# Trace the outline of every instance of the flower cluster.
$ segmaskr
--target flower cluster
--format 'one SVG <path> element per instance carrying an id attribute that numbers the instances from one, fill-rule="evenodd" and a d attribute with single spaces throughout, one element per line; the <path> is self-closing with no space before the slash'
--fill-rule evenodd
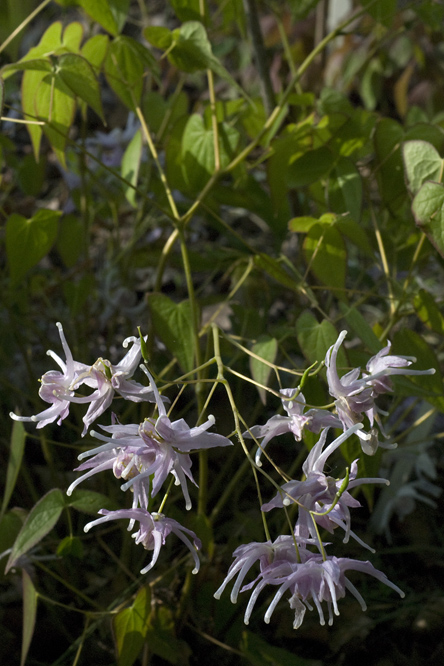
<path id="1" fill-rule="evenodd" d="M 10 413 L 14 420 L 36 422 L 38 429 L 55 421 L 59 424 L 67 417 L 71 402 L 90 404 L 84 419 L 84 436 L 89 427 L 110 405 L 115 393 L 128 400 L 139 402 L 147 400 L 156 404 L 158 418 L 147 418 L 143 423 L 122 425 L 113 417 L 113 425 L 100 427 L 112 436 L 107 436 L 91 431 L 92 435 L 106 443 L 79 455 L 79 460 L 86 460 L 75 470 L 85 472 L 69 486 L 66 494 L 70 495 L 78 484 L 101 471 L 112 470 L 116 478 L 123 480 L 122 490 L 132 490 L 132 508 L 114 511 L 100 510 L 102 517 L 85 525 L 85 531 L 98 524 L 116 519 L 129 519 L 129 531 L 137 521 L 140 529 L 132 535 L 137 543 L 141 543 L 146 550 L 154 551 L 151 562 L 141 573 L 149 571 L 157 561 L 161 547 L 170 533 L 174 533 L 189 549 L 195 562 L 194 573 L 200 568 L 196 549 L 200 549 L 201 544 L 195 533 L 159 512 L 149 512 L 149 503 L 159 492 L 170 473 L 176 485 L 181 486 L 187 509 L 192 507 L 186 479 L 196 485 L 191 470 L 192 462 L 189 454 L 194 451 L 233 444 L 227 437 L 207 431 L 216 421 L 212 415 L 201 425 L 190 428 L 183 419 L 171 421 L 165 409 L 165 398 L 161 396 L 153 379 L 145 366 L 140 366 L 149 379 L 149 386 L 144 386 L 130 379 L 141 362 L 141 341 L 133 337 L 123 341 L 124 348 L 132 341 L 132 348 L 116 366 L 105 359 L 99 359 L 91 366 L 75 361 L 65 338 L 62 325 L 57 323 L 66 361 L 52 351 L 47 351 L 60 367 L 62 371 L 48 371 L 43 375 L 39 395 L 52 406 L 35 416 L 23 417 Z M 83 384 L 93 391 L 87 396 L 79 396 L 76 391 Z"/>
<path id="2" fill-rule="evenodd" d="M 343 331 L 336 342 L 328 351 L 325 360 L 329 393 L 335 398 L 336 415 L 325 409 L 306 409 L 306 401 L 299 389 L 281 389 L 283 407 L 287 416 L 276 415 L 270 418 L 265 425 L 254 425 L 243 436 L 262 440 L 256 454 L 256 466 L 261 467 L 261 455 L 272 438 L 287 432 L 292 433 L 296 442 L 302 439 L 304 429 L 321 435 L 302 465 L 303 480 L 291 479 L 278 488 L 277 494 L 260 508 L 265 512 L 296 504 L 298 511 L 291 535 L 279 535 L 275 541 L 242 545 L 233 552 L 234 560 L 222 584 L 214 595 L 218 599 L 229 582 L 236 577 L 231 594 L 231 602 L 236 603 L 239 592 L 252 591 L 243 619 L 247 625 L 260 592 L 268 585 L 278 587 L 263 619 L 268 623 L 278 603 L 288 590 L 290 594 L 289 605 L 295 611 L 294 628 L 299 628 L 307 610 L 317 609 L 321 625 L 326 624 L 322 604 L 326 602 L 329 625 L 339 613 L 337 601 L 349 590 L 365 611 L 366 604 L 358 591 L 346 576 L 347 571 L 359 571 L 374 577 L 403 596 L 403 592 L 369 562 L 331 556 L 326 553 L 327 544 L 321 540 L 319 528 L 331 534 L 339 527 L 344 533 L 344 544 L 352 537 L 363 547 L 375 552 L 351 530 L 350 509 L 362 505 L 349 491 L 364 484 L 390 484 L 383 478 L 357 478 L 359 460 L 354 460 L 342 478 L 336 479 L 326 473 L 325 466 L 328 459 L 351 435 L 358 435 L 364 454 L 374 454 L 378 446 L 392 449 L 394 445 L 380 442 L 373 423 L 378 424 L 381 433 L 385 436 L 379 417 L 380 411 L 376 405 L 377 396 L 392 390 L 390 375 L 432 374 L 434 370 L 419 371 L 408 368 L 414 359 L 389 355 L 390 343 L 369 361 L 363 374 L 358 367 L 339 378 L 337 368 L 337 354 L 347 332 Z M 252 582 L 243 586 L 249 570 L 258 563 L 260 572 Z M 326 446 L 330 428 L 342 430 L 341 434 Z M 364 421 L 366 416 L 370 425 L 371 431 L 366 433 Z"/>
<path id="3" fill-rule="evenodd" d="M 284 477 L 285 483 L 276 486 L 276 495 L 260 507 L 263 513 L 292 506 L 298 510 L 290 535 L 280 535 L 273 541 L 268 537 L 266 542 L 242 545 L 233 552 L 234 561 L 214 597 L 219 598 L 229 582 L 235 578 L 230 600 L 235 603 L 240 592 L 251 591 L 244 618 L 247 625 L 260 593 L 269 584 L 276 590 L 263 620 L 268 623 L 279 601 L 288 591 L 290 608 L 295 611 L 294 628 L 300 627 L 307 609 L 317 608 L 321 624 L 325 624 L 325 602 L 329 625 L 339 613 L 338 602 L 348 590 L 365 610 L 365 601 L 346 575 L 350 570 L 369 574 L 404 597 L 403 592 L 369 562 L 336 557 L 325 552 L 328 546 L 320 537 L 321 529 L 332 535 L 339 527 L 345 544 L 351 539 L 373 552 L 352 530 L 350 510 L 361 506 L 351 491 L 365 484 L 389 484 L 385 478 L 358 478 L 358 459 L 353 461 L 342 477 L 336 479 L 326 471 L 327 461 L 349 437 L 357 435 L 364 453 L 373 454 L 379 445 L 389 449 L 396 445 L 379 441 L 379 432 L 386 438 L 380 419 L 381 411 L 376 403 L 379 396 L 392 390 L 391 375 L 430 374 L 433 370 L 422 371 L 410 369 L 412 358 L 389 355 L 390 344 L 369 360 L 364 373 L 358 367 L 339 377 L 337 366 L 338 352 L 346 334 L 342 332 L 325 357 L 328 390 L 334 399 L 335 414 L 327 409 L 308 408 L 300 388 L 281 389 L 282 405 L 286 415 L 274 415 L 263 425 L 254 425 L 243 436 L 261 440 L 254 462 L 259 470 L 262 466 L 261 455 L 273 437 L 291 432 L 296 442 L 301 441 L 305 429 L 320 436 L 302 464 L 303 479 Z M 128 520 L 134 540 L 152 553 L 151 562 L 140 571 L 144 574 L 152 569 L 168 536 L 173 533 L 188 547 L 194 561 L 193 574 L 199 570 L 198 551 L 202 544 L 194 532 L 162 513 L 168 492 L 155 512 L 151 506 L 168 479 L 181 488 L 187 510 L 192 506 L 188 482 L 194 483 L 191 454 L 196 451 L 233 445 L 228 438 L 210 431 L 216 420 L 211 415 L 201 424 L 191 428 L 183 419 L 171 420 L 166 408 L 167 399 L 161 395 L 148 369 L 141 364 L 143 340 L 132 337 L 123 342 L 125 348 L 131 343 L 131 348 L 117 365 L 101 357 L 92 366 L 75 361 L 65 338 L 61 324 L 57 324 L 66 361 L 52 351 L 47 351 L 61 369 L 46 372 L 41 379 L 40 397 L 51 406 L 32 417 L 10 416 L 16 420 L 36 422 L 38 429 L 54 421 L 60 425 L 68 415 L 71 403 L 88 404 L 82 436 L 86 434 L 91 425 L 110 405 L 115 394 L 134 402 L 150 401 L 155 405 L 154 415 L 140 423 L 122 424 L 113 413 L 111 425 L 100 427 L 103 432 L 89 432 L 101 443 L 77 456 L 81 462 L 75 471 L 82 472 L 66 491 L 69 496 L 79 484 L 100 472 L 109 470 L 122 482 L 121 489 L 132 493 L 131 507 L 112 511 L 99 510 L 100 517 L 88 523 L 84 530 L 115 520 Z M 149 381 L 147 387 L 131 378 L 139 365 Z M 251 568 L 258 565 L 259 572 L 251 583 L 243 584 Z M 332 439 L 331 433 L 336 430 L 342 433 Z"/>

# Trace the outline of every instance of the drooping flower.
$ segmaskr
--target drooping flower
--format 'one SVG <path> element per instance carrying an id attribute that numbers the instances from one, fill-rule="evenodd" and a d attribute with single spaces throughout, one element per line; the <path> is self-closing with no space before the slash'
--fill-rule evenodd
<path id="1" fill-rule="evenodd" d="M 306 400 L 303 394 L 299 392 L 297 388 L 291 389 L 281 389 L 282 399 L 282 405 L 288 416 L 276 415 L 270 418 L 263 426 L 255 425 L 242 435 L 247 438 L 255 437 L 257 439 L 264 437 L 256 453 L 255 461 L 258 466 L 261 466 L 261 455 L 270 440 L 276 436 L 283 434 L 287 432 L 291 432 L 297 441 L 301 441 L 304 428 L 315 433 L 319 433 L 322 428 L 331 426 L 334 427 L 341 427 L 341 422 L 335 415 L 326 410 L 313 408 L 304 413 Z"/>
<path id="2" fill-rule="evenodd" d="M 420 370 L 410 369 L 409 366 L 416 361 L 416 357 L 409 357 L 393 355 L 388 355 L 391 347 L 391 342 L 387 340 L 387 345 L 374 356 L 369 361 L 366 366 L 368 373 L 363 375 L 363 380 L 368 387 L 370 385 L 375 395 L 391 392 L 393 387 L 390 377 L 392 375 L 430 375 L 435 373 L 435 369 Z"/>
<path id="3" fill-rule="evenodd" d="M 103 509 L 98 512 L 103 516 L 91 522 L 84 526 L 84 531 L 88 532 L 92 527 L 112 520 L 123 519 L 130 519 L 130 530 L 136 520 L 139 524 L 139 529 L 132 536 L 137 544 L 141 543 L 146 550 L 154 552 L 150 563 L 139 572 L 145 574 L 154 567 L 158 559 L 161 547 L 165 544 L 166 539 L 170 533 L 174 533 L 189 549 L 193 557 L 195 565 L 192 573 L 197 573 L 200 567 L 200 561 L 197 552 L 201 547 L 201 542 L 193 531 L 186 528 L 175 520 L 167 517 L 161 513 L 150 513 L 145 509 L 136 508 L 111 511 Z"/>
<path id="4" fill-rule="evenodd" d="M 233 553 L 234 560 L 229 569 L 223 582 L 213 596 L 217 599 L 220 598 L 228 583 L 237 575 L 236 581 L 232 589 L 230 597 L 232 603 L 236 603 L 243 581 L 252 567 L 257 561 L 260 565 L 260 571 L 266 570 L 273 562 L 289 561 L 297 563 L 299 557 L 306 557 L 306 542 L 314 542 L 311 540 L 303 539 L 296 541 L 294 537 L 290 535 L 281 535 L 273 542 L 269 541 L 263 542 L 254 542 L 239 546 Z M 252 583 L 242 588 L 244 590 L 254 585 L 257 580 L 256 578 Z"/>
<path id="5" fill-rule="evenodd" d="M 361 374 L 360 368 L 355 368 L 339 378 L 337 367 L 337 357 L 339 349 L 347 333 L 342 331 L 334 345 L 329 348 L 325 359 L 329 392 L 335 399 L 335 404 L 338 416 L 345 430 L 355 423 L 363 422 L 365 415 L 370 423 L 370 432 L 362 430 L 358 434 L 363 452 L 371 456 L 375 453 L 378 447 L 391 449 L 396 447 L 395 443 L 379 439 L 379 432 L 386 438 L 379 416 L 380 411 L 375 402 L 379 395 L 392 389 L 390 375 L 426 375 L 435 373 L 435 369 L 421 370 L 413 370 L 408 368 L 415 359 L 406 357 L 388 355 L 392 343 L 388 342 L 387 346 L 370 359 L 366 367 L 369 374 L 365 373 Z M 374 425 L 375 420 L 379 427 L 379 431 Z"/>
<path id="6" fill-rule="evenodd" d="M 100 358 L 91 366 L 75 361 L 65 338 L 62 325 L 57 323 L 62 346 L 66 357 L 66 363 L 51 349 L 46 353 L 53 358 L 63 371 L 48 371 L 42 376 L 39 394 L 44 401 L 50 403 L 51 407 L 34 416 L 28 417 L 19 416 L 11 412 L 11 418 L 21 421 L 36 422 L 39 429 L 56 420 L 59 426 L 69 413 L 70 403 L 90 404 L 83 419 L 84 425 L 82 436 L 86 434 L 89 427 L 109 406 L 116 392 L 124 398 L 134 402 L 149 401 L 154 402 L 154 394 L 150 386 L 144 386 L 131 379 L 141 359 L 141 341 L 133 336 L 123 340 L 124 349 L 132 342 L 132 347 L 118 364 L 114 365 L 107 360 Z M 88 395 L 84 396 L 75 393 L 83 384 L 94 391 Z"/>
<path id="7" fill-rule="evenodd" d="M 384 573 L 378 570 L 368 561 L 364 562 L 347 558 L 337 558 L 333 556 L 329 556 L 324 560 L 321 555 L 312 554 L 304 561 L 299 562 L 287 561 L 277 561 L 262 570 L 248 603 L 243 622 L 247 625 L 259 594 L 266 585 L 280 585 L 264 616 L 264 622 L 269 623 L 272 614 L 278 603 L 287 590 L 292 594 L 289 600 L 290 607 L 296 612 L 293 627 L 297 630 L 301 625 L 307 608 L 313 611 L 312 602 L 318 611 L 321 626 L 325 624 L 325 620 L 322 603 L 326 601 L 328 613 L 328 624 L 333 625 L 334 615 L 339 615 L 337 601 L 345 596 L 346 589 L 358 600 L 364 612 L 367 607 L 362 596 L 344 574 L 349 570 L 360 571 L 376 578 L 382 583 L 396 591 L 401 597 L 405 596 L 401 589 L 389 580 Z M 251 589 L 250 585 L 240 591 Z"/>
<path id="8" fill-rule="evenodd" d="M 290 505 L 294 500 L 298 505 L 298 517 L 295 528 L 295 534 L 297 538 L 316 538 L 316 531 L 313 524 L 313 518 L 317 524 L 331 533 L 339 526 L 345 531 L 344 543 L 348 542 L 350 535 L 363 546 L 371 550 L 351 529 L 351 520 L 349 508 L 361 507 L 360 502 L 351 495 L 349 490 L 364 484 L 388 484 L 387 480 L 382 478 L 365 478 L 357 479 L 357 460 L 352 463 L 348 479 L 347 488 L 343 488 L 346 479 L 335 479 L 324 474 L 324 466 L 329 456 L 351 435 L 358 432 L 362 428 L 362 424 L 355 424 L 331 443 L 324 450 L 328 429 L 323 431 L 318 441 L 311 450 L 302 468 L 305 477 L 304 481 L 292 480 L 284 484 L 281 489 L 272 500 L 261 507 L 262 511 L 268 511 L 272 509 Z"/>
<path id="9" fill-rule="evenodd" d="M 10 417 L 15 420 L 25 422 L 32 422 L 37 423 L 37 428 L 41 428 L 56 421 L 59 426 L 69 413 L 70 404 L 73 400 L 74 396 L 73 383 L 74 385 L 79 375 L 87 370 L 88 366 L 74 361 L 71 351 L 67 343 L 63 330 L 62 324 L 58 322 L 57 325 L 63 349 L 65 353 L 66 361 L 63 361 L 56 353 L 51 350 L 47 350 L 47 355 L 54 359 L 63 372 L 52 370 L 45 373 L 41 379 L 41 386 L 39 392 L 40 397 L 46 402 L 52 405 L 43 411 L 30 417 L 19 416 L 12 412 L 10 413 Z"/>
<path id="10" fill-rule="evenodd" d="M 186 478 L 195 483 L 191 470 L 191 459 L 188 454 L 193 451 L 215 447 L 233 445 L 229 439 L 218 434 L 206 432 L 215 423 L 214 416 L 209 416 L 208 421 L 191 429 L 182 418 L 173 422 L 167 416 L 163 400 L 149 372 L 145 369 L 155 398 L 159 415 L 157 419 L 149 418 L 139 425 L 132 424 L 126 425 L 117 424 L 101 428 L 113 436 L 109 437 L 93 431 L 94 436 L 105 442 L 100 446 L 80 454 L 79 459 L 91 458 L 78 467 L 77 471 L 90 470 L 72 483 L 67 491 L 69 495 L 78 484 L 96 473 L 105 469 L 113 469 L 115 476 L 126 481 L 121 487 L 124 491 L 130 488 L 134 491 L 133 507 L 147 508 L 149 499 L 157 494 L 170 473 L 174 476 L 176 485 L 180 485 L 186 502 L 186 509 L 192 508 Z"/>

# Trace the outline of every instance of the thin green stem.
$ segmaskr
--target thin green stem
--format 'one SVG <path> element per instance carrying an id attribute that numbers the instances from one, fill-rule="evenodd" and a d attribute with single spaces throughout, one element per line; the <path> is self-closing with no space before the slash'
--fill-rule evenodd
<path id="1" fill-rule="evenodd" d="M 32 12 L 25 18 L 22 22 L 6 39 L 0 46 L 0 53 L 4 50 L 21 31 L 49 4 L 52 0 L 43 0 L 43 2 Z"/>
<path id="2" fill-rule="evenodd" d="M 156 164 L 162 184 L 163 184 L 165 191 L 174 219 L 178 220 L 180 216 L 179 216 L 175 202 L 170 188 L 164 171 L 160 163 L 157 150 L 146 122 L 139 106 L 136 106 L 136 113 L 141 124 L 142 130 L 153 158 Z"/>

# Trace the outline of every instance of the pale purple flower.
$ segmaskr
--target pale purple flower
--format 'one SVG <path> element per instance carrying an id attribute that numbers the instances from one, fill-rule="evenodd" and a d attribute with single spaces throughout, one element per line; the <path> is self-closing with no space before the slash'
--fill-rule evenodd
<path id="1" fill-rule="evenodd" d="M 371 386 L 376 395 L 391 392 L 393 388 L 390 378 L 391 375 L 430 375 L 436 373 L 434 368 L 426 370 L 415 370 L 408 367 L 414 362 L 416 362 L 416 358 L 393 355 L 388 355 L 391 347 L 391 342 L 387 340 L 387 345 L 374 356 L 369 361 L 366 366 L 368 373 L 363 375 L 363 380 L 367 386 Z"/>
<path id="2" fill-rule="evenodd" d="M 89 404 L 87 412 L 83 418 L 84 426 L 82 437 L 86 434 L 89 427 L 107 408 L 111 403 L 116 392 L 124 398 L 135 402 L 148 401 L 155 402 L 154 394 L 151 388 L 142 385 L 131 379 L 141 360 L 141 344 L 140 339 L 133 337 L 127 338 L 123 343 L 124 348 L 128 347 L 129 343 L 133 343 L 132 347 L 118 364 L 112 364 L 106 359 L 100 358 L 91 366 L 74 361 L 73 357 L 64 335 L 62 325 L 57 323 L 60 337 L 66 358 L 66 363 L 55 353 L 50 350 L 46 353 L 52 357 L 63 371 L 49 371 L 42 376 L 39 394 L 44 401 L 51 403 L 51 407 L 36 415 L 29 417 L 18 416 L 11 412 L 10 416 L 15 420 L 37 422 L 37 429 L 55 421 L 60 425 L 69 412 L 70 403 Z M 75 393 L 82 384 L 94 390 L 90 395 L 82 396 Z"/>
<path id="3" fill-rule="evenodd" d="M 365 413 L 373 408 L 373 392 L 371 387 L 366 387 L 365 383 L 359 378 L 360 372 L 359 368 L 354 369 L 339 378 L 336 365 L 338 351 L 347 333 L 346 331 L 342 331 L 334 345 L 330 347 L 326 355 L 325 362 L 327 370 L 327 377 L 329 393 L 335 398 L 335 403 L 338 414 L 345 430 L 356 423 L 361 422 Z"/>
<path id="4" fill-rule="evenodd" d="M 116 392 L 124 398 L 134 402 L 148 401 L 155 402 L 155 395 L 151 386 L 146 387 L 135 381 L 130 379 L 139 365 L 141 358 L 141 340 L 133 336 L 122 341 L 124 349 L 132 342 L 132 347 L 118 364 L 114 365 L 106 359 L 99 358 L 89 369 L 79 376 L 73 387 L 77 389 L 82 383 L 96 390 L 86 398 L 91 403 L 86 414 L 83 418 L 84 426 L 82 437 L 86 434 L 89 427 L 110 405 Z"/>
<path id="5" fill-rule="evenodd" d="M 359 368 L 354 369 L 339 378 L 336 365 L 338 352 L 347 332 L 342 331 L 334 345 L 329 348 L 325 359 L 329 392 L 335 399 L 336 410 L 345 430 L 355 423 L 362 422 L 366 415 L 371 427 L 370 432 L 360 431 L 358 435 L 361 441 L 362 450 L 369 455 L 374 455 L 378 447 L 389 449 L 396 448 L 396 444 L 379 440 L 379 431 L 372 426 L 376 420 L 382 434 L 386 439 L 379 417 L 379 410 L 375 403 L 375 399 L 382 393 L 392 390 L 390 375 L 423 375 L 434 374 L 435 369 L 421 370 L 412 370 L 408 367 L 415 359 L 411 357 L 389 356 L 390 343 L 367 362 L 367 370 L 370 374 L 365 373 L 360 377 L 361 372 Z"/>
<path id="6" fill-rule="evenodd" d="M 360 571 L 374 577 L 382 583 L 397 592 L 401 597 L 405 596 L 401 589 L 389 580 L 384 573 L 378 570 L 368 561 L 364 562 L 347 558 L 337 558 L 329 555 L 324 561 L 321 555 L 312 554 L 304 561 L 299 562 L 289 561 L 276 561 L 261 571 L 257 584 L 251 595 L 244 617 L 244 623 L 248 624 L 253 608 L 262 589 L 267 585 L 280 585 L 265 614 L 264 621 L 269 624 L 272 614 L 278 603 L 288 589 L 291 595 L 289 602 L 290 606 L 295 612 L 293 628 L 298 629 L 301 625 L 307 608 L 313 611 L 312 602 L 318 611 L 321 626 L 325 624 L 324 612 L 321 605 L 326 602 L 328 613 L 328 624 L 333 625 L 334 615 L 339 616 L 337 601 L 345 596 L 346 589 L 358 600 L 364 612 L 367 607 L 362 596 L 344 574 L 350 570 Z M 251 585 L 240 590 L 251 589 Z"/>
<path id="7" fill-rule="evenodd" d="M 65 353 L 66 361 L 63 361 L 53 350 L 48 350 L 47 354 L 58 364 L 62 371 L 52 370 L 45 373 L 41 379 L 41 386 L 39 392 L 40 397 L 52 406 L 37 414 L 30 417 L 19 416 L 11 412 L 10 417 L 15 420 L 25 422 L 32 422 L 37 423 L 37 428 L 41 428 L 56 421 L 59 426 L 67 416 L 69 412 L 70 403 L 74 400 L 74 392 L 73 387 L 79 375 L 87 370 L 88 366 L 74 361 L 71 351 L 64 335 L 62 324 L 58 322 L 57 325 L 63 349 Z"/>
<path id="8" fill-rule="evenodd" d="M 130 519 L 130 531 L 135 521 L 139 523 L 139 529 L 132 535 L 136 544 L 141 543 L 146 550 L 154 552 L 150 563 L 139 572 L 143 575 L 153 568 L 157 561 L 162 546 L 170 533 L 174 533 L 189 549 L 193 557 L 195 565 L 192 573 L 196 574 L 201 566 L 197 552 L 201 547 L 201 542 L 193 531 L 186 528 L 176 521 L 160 513 L 150 513 L 146 510 L 141 508 L 132 508 L 113 511 L 103 509 L 98 512 L 103 516 L 85 525 L 84 531 L 88 532 L 94 526 L 117 519 Z"/>
<path id="9" fill-rule="evenodd" d="M 290 535 L 281 535 L 273 543 L 269 540 L 265 542 L 254 542 L 239 546 L 233 553 L 234 559 L 222 584 L 214 594 L 215 599 L 219 599 L 229 582 L 237 575 L 236 581 L 232 589 L 230 597 L 232 603 L 236 603 L 243 581 L 254 564 L 258 561 L 261 571 L 266 569 L 274 562 L 290 561 L 296 563 L 301 556 L 306 557 L 306 548 L 305 544 L 313 541 L 304 539 L 296 541 L 294 537 Z M 257 579 L 242 589 L 244 590 L 254 585 Z M 296 543 L 299 550 L 296 550 Z"/>
<path id="10" fill-rule="evenodd" d="M 283 396 L 282 401 L 283 408 L 287 412 L 287 416 L 280 415 L 276 415 L 270 418 L 263 426 L 255 425 L 242 435 L 247 438 L 264 438 L 256 453 L 255 459 L 256 465 L 261 466 L 261 455 L 270 440 L 276 436 L 283 434 L 287 432 L 291 432 L 297 441 L 301 441 L 304 428 L 315 433 L 319 433 L 322 428 L 331 426 L 334 427 L 341 427 L 341 421 L 334 415 L 326 410 L 313 408 L 304 413 L 305 403 L 306 403 L 304 395 L 295 388 L 291 389 L 281 389 L 280 392 Z"/>
<path id="11" fill-rule="evenodd" d="M 361 503 L 350 494 L 349 490 L 364 484 L 388 484 L 387 479 L 377 478 L 365 478 L 357 479 L 357 461 L 352 462 L 347 486 L 340 495 L 339 500 L 337 497 L 344 485 L 345 479 L 335 479 L 324 474 L 324 466 L 329 456 L 351 435 L 358 432 L 362 425 L 357 423 L 336 439 L 323 450 L 326 440 L 327 430 L 323 431 L 318 441 L 311 450 L 302 468 L 305 477 L 304 481 L 291 480 L 283 485 L 280 490 L 272 500 L 261 507 L 262 511 L 268 511 L 272 509 L 290 505 L 293 501 L 297 502 L 299 511 L 295 531 L 296 538 L 316 538 L 316 531 L 313 524 L 313 518 L 317 524 L 331 533 L 339 526 L 345 531 L 344 543 L 348 542 L 350 535 L 363 546 L 371 550 L 351 529 L 351 521 L 349 508 L 361 507 Z M 309 514 L 314 512 L 326 515 Z"/>
<path id="12" fill-rule="evenodd" d="M 149 499 L 157 494 L 170 473 L 174 476 L 176 485 L 180 485 L 186 502 L 186 509 L 192 508 L 187 483 L 187 478 L 196 485 L 191 470 L 192 461 L 188 454 L 192 451 L 233 444 L 227 437 L 206 431 L 215 423 L 213 415 L 202 425 L 190 428 L 183 419 L 172 422 L 167 416 L 163 399 L 160 395 L 154 381 L 149 372 L 145 369 L 155 398 L 159 415 L 157 419 L 147 419 L 139 425 L 132 424 L 126 425 L 116 424 L 101 428 L 113 436 L 109 437 L 93 431 L 93 435 L 105 443 L 100 446 L 80 454 L 79 459 L 92 458 L 79 466 L 76 471 L 89 470 L 70 485 L 67 492 L 71 494 L 74 488 L 85 479 L 105 469 L 113 469 L 114 475 L 126 481 L 121 487 L 124 491 L 131 488 L 134 494 L 133 507 L 147 508 Z"/>

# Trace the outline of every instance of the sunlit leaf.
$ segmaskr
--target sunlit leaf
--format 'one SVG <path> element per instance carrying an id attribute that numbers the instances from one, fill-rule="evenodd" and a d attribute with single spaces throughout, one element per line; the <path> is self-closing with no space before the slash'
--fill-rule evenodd
<path id="1" fill-rule="evenodd" d="M 408 141 L 403 144 L 403 155 L 405 171 L 409 190 L 415 195 L 426 181 L 432 181 L 441 182 L 443 177 L 444 161 L 434 146 L 424 141 L 417 140 L 415 141 Z"/>
<path id="2" fill-rule="evenodd" d="M 278 347 L 278 343 L 275 338 L 268 336 L 263 336 L 252 346 L 251 351 L 256 355 L 270 363 L 274 363 L 276 358 Z M 249 359 L 251 373 L 254 380 L 263 386 L 267 386 L 272 369 L 269 365 L 264 364 L 260 360 L 250 356 Z M 262 403 L 266 405 L 266 390 L 257 386 Z"/>
<path id="3" fill-rule="evenodd" d="M 16 565 L 19 558 L 25 554 L 45 537 L 52 529 L 57 522 L 65 505 L 63 493 L 58 489 L 53 489 L 41 498 L 29 513 L 25 522 L 16 539 L 6 566 L 5 572 L 7 573 L 10 569 Z"/>
<path id="4" fill-rule="evenodd" d="M 140 128 L 134 135 L 127 147 L 122 158 L 121 167 L 121 175 L 135 187 L 137 186 L 138 177 L 142 155 L 143 142 L 142 132 Z M 135 189 L 129 186 L 125 186 L 125 195 L 130 204 L 134 207 L 137 206 Z"/>
<path id="5" fill-rule="evenodd" d="M 123 609 L 113 617 L 113 628 L 118 656 L 118 666 L 132 666 L 139 654 L 143 646 L 148 629 L 148 622 L 151 612 L 151 592 L 149 584 L 141 587 L 132 605 L 128 608 Z"/>
<path id="6" fill-rule="evenodd" d="M 75 96 L 71 89 L 67 86 L 59 75 L 52 74 L 48 74 L 41 81 L 36 92 L 35 103 L 36 115 L 41 119 L 46 121 L 43 130 L 47 136 L 56 155 L 62 165 L 66 167 L 65 151 L 69 132 L 74 119 L 76 104 Z"/>
<path id="7" fill-rule="evenodd" d="M 426 182 L 420 189 L 413 200 L 412 209 L 416 223 L 429 239 L 439 253 L 444 257 L 444 184 L 433 182 Z"/>

